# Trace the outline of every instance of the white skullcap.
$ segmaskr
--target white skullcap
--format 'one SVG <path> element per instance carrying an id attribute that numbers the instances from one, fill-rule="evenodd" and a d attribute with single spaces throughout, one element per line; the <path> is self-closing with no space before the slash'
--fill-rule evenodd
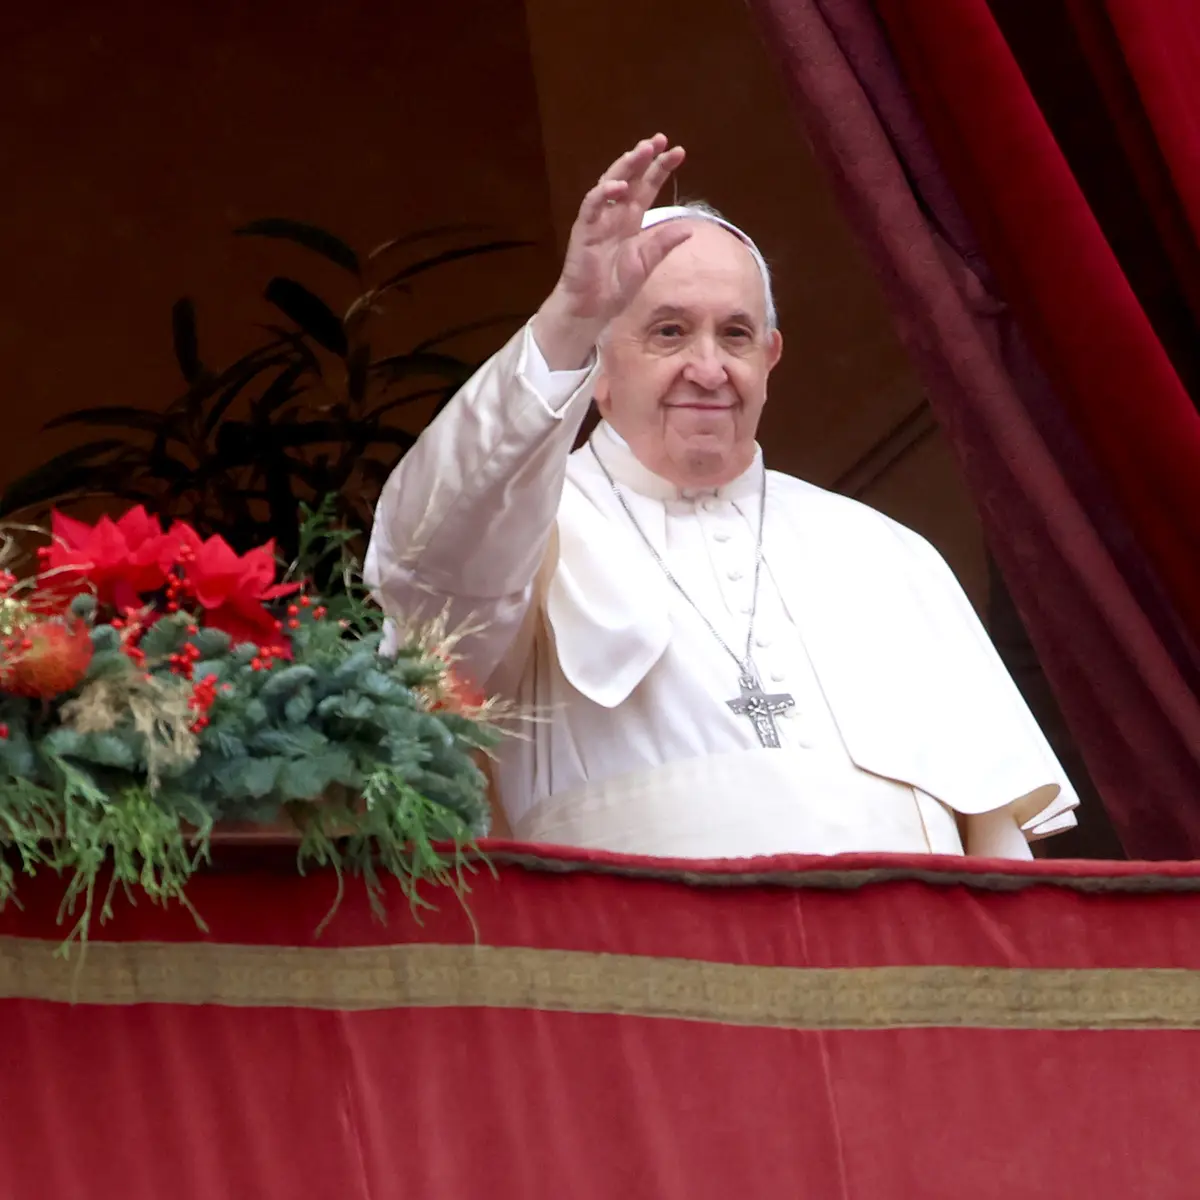
<path id="1" fill-rule="evenodd" d="M 685 204 L 653 208 L 646 211 L 642 221 L 642 230 L 667 221 L 681 219 L 705 220 L 724 228 L 742 242 L 749 250 L 758 268 L 764 283 L 767 324 L 769 330 L 777 327 L 777 314 L 773 294 L 770 270 L 763 256 L 754 242 L 744 231 L 705 204 Z"/>

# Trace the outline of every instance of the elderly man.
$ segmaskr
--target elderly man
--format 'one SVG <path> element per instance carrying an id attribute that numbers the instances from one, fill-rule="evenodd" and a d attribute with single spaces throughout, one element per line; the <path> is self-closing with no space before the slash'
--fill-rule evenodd
<path id="1" fill-rule="evenodd" d="M 620 157 L 586 196 L 572 230 L 559 283 L 530 323 L 467 384 L 407 455 L 383 490 L 367 559 L 367 578 L 386 610 L 400 620 L 444 610 L 477 629 L 460 644 L 466 668 L 480 682 L 541 714 L 523 737 L 508 741 L 494 770 L 498 797 L 517 838 L 645 855 L 704 858 L 876 851 L 1029 857 L 1028 841 L 1072 826 L 1077 798 L 950 571 L 925 540 L 865 506 L 764 468 L 755 438 L 770 375 L 782 351 L 766 264 L 750 238 L 706 207 L 650 208 L 684 154 L 659 134 Z M 604 420 L 584 448 L 571 451 L 593 398 Z"/>

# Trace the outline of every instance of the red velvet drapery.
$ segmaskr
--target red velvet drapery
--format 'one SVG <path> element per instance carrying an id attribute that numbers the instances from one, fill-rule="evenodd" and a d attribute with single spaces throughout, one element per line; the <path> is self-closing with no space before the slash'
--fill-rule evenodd
<path id="1" fill-rule="evenodd" d="M 1200 12 L 1193 0 L 1105 0 L 1104 6 L 1138 90 L 1139 96 L 1196 242 L 1200 242 Z M 1095 17 L 1095 7 L 1070 0 L 1080 25 Z"/>
<path id="2" fill-rule="evenodd" d="M 1189 90 L 1189 77 L 1200 73 L 1200 64 L 1193 65 L 1196 32 L 1180 20 L 1178 8 L 1164 0 L 1127 5 L 1115 0 L 1044 0 L 1033 6 L 1018 0 L 989 0 L 989 5 L 1039 107 L 1139 301 L 1193 399 L 1200 399 L 1200 247 L 1194 177 L 1200 152 L 1195 131 L 1200 122 L 1200 94 Z"/>
<path id="3" fill-rule="evenodd" d="M 478 930 L 445 894 L 420 926 L 395 902 L 387 926 L 373 920 L 357 887 L 320 941 L 312 936 L 336 889 L 332 876 L 262 869 L 197 878 L 190 893 L 212 930 L 202 937 L 187 913 L 118 903 L 117 921 L 98 933 L 81 968 L 54 958 L 58 881 L 25 887 L 26 912 L 0 916 L 0 1196 L 13 1200 L 703 1200 L 734 1196 L 831 1200 L 1055 1200 L 1078 1196 L 1191 1200 L 1200 1168 L 1192 1099 L 1200 1066 L 1200 879 L 1194 866 L 1050 865 L 856 857 L 735 864 L 660 864 L 524 851 L 526 862 L 479 879 L 468 900 Z"/>
<path id="4" fill-rule="evenodd" d="M 1142 550 L 1113 501 L 1105 472 L 1094 463 L 1035 357 L 939 161 L 869 0 L 755 0 L 754 5 L 820 158 L 893 308 L 898 327 L 980 513 L 992 549 L 1084 760 L 1129 854 L 1152 859 L 1200 855 L 1200 707 L 1193 682 L 1199 677 L 1196 655 Z M 1069 770 L 1079 767 L 1071 746 L 1059 745 Z"/>
<path id="5" fill-rule="evenodd" d="M 1200 415 L 1182 386 L 1047 125 L 985 0 L 877 0 L 877 8 L 946 172 L 976 232 L 1005 298 L 1014 308 L 1060 398 L 1193 632 L 1200 632 Z M 1191 107 L 1200 91 L 1200 76 L 1187 83 Z M 1154 1 L 1144 7 L 1166 14 Z"/>

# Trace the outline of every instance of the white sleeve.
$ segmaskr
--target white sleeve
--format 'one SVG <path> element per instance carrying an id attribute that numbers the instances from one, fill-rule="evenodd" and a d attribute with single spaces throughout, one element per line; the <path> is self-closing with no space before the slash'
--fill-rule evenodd
<path id="1" fill-rule="evenodd" d="M 592 363 L 580 370 L 551 371 L 531 331 L 527 326 L 525 353 L 525 377 L 534 390 L 539 394 L 550 409 L 558 411 L 581 386 L 587 380 L 593 369 Z"/>
<path id="2" fill-rule="evenodd" d="M 568 456 L 590 402 L 595 365 L 576 372 L 550 372 L 528 325 L 474 375 L 411 448 L 386 483 L 377 508 L 364 568 L 365 580 L 393 624 L 401 628 L 446 612 L 450 629 L 474 629 L 457 647 L 467 672 L 481 685 L 491 676 L 522 628 L 540 566 L 549 546 L 562 493 Z"/>

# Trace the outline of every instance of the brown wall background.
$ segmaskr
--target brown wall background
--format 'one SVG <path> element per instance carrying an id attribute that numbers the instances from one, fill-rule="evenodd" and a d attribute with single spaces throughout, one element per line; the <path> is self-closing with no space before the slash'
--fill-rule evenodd
<path id="1" fill-rule="evenodd" d="M 389 4 L 370 0 L 152 5 L 148 0 L 68 1 L 10 18 L 0 45 L 0 170 L 0 254 L 8 284 L 0 294 L 0 348 L 7 436 L 0 441 L 0 485 L 80 436 L 38 433 L 46 418 L 86 404 L 162 405 L 181 390 L 170 347 L 169 306 L 185 292 L 199 305 L 202 349 L 218 366 L 248 347 L 268 310 L 256 297 L 267 276 L 284 268 L 340 302 L 354 294 L 335 270 L 296 250 L 230 237 L 236 224 L 264 215 L 292 216 L 326 226 L 362 250 L 390 236 L 449 221 L 484 221 L 501 236 L 530 238 L 537 247 L 432 276 L 395 320 L 396 349 L 447 325 L 499 311 L 531 312 L 554 280 L 558 253 L 579 198 L 616 152 L 660 127 L 690 149 L 680 193 L 712 202 L 753 233 L 775 268 L 786 343 L 761 439 L 772 464 L 829 487 L 858 465 L 862 498 L 926 533 L 947 555 L 979 607 L 986 599 L 984 556 L 977 521 L 937 432 L 901 441 L 899 457 L 871 453 L 922 401 L 880 299 L 794 122 L 774 70 L 739 0 L 525 0 Z M 463 348 L 483 355 L 495 342 L 486 335 Z"/>
<path id="2" fill-rule="evenodd" d="M 490 222 L 502 236 L 533 239 L 538 247 L 430 275 L 396 318 L 396 338 L 411 341 L 463 319 L 493 312 L 534 308 L 554 279 L 555 253 L 522 0 L 489 0 L 488 4 L 389 4 L 379 0 L 269 0 L 155 4 L 148 0 L 65 1 L 21 16 L 21 26 L 0 41 L 0 110 L 9 115 L 0 131 L 0 257 L 7 281 L 0 295 L 0 347 L 7 435 L 0 443 L 0 484 L 73 441 L 73 434 L 39 435 L 45 418 L 87 404 L 160 405 L 183 389 L 171 353 L 170 306 L 184 292 L 198 302 L 202 351 L 224 364 L 259 340 L 253 325 L 271 315 L 258 296 L 270 273 L 293 271 L 332 300 L 348 303 L 356 291 L 339 271 L 299 249 L 230 236 L 237 225 L 263 215 L 291 216 L 326 226 L 363 251 L 392 236 L 447 222 Z"/>

